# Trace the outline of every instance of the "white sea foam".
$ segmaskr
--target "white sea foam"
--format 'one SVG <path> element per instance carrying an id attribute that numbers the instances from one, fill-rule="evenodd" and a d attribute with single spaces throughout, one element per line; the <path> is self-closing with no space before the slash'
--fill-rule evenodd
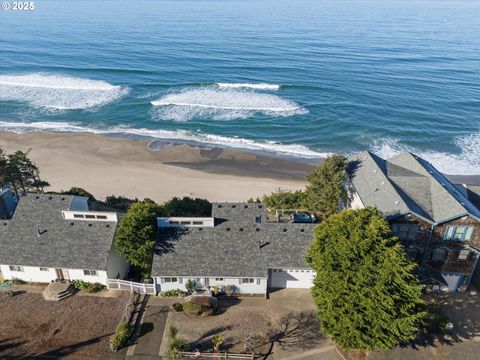
<path id="1" fill-rule="evenodd" d="M 23 122 L 8 122 L 0 121 L 0 129 L 18 133 L 22 133 L 38 131 L 49 131 L 83 133 L 127 135 L 134 135 L 153 139 L 176 140 L 192 142 L 231 148 L 258 151 L 263 151 L 282 155 L 306 158 L 322 158 L 328 156 L 330 153 L 322 153 L 314 151 L 305 146 L 297 144 L 286 144 L 270 141 L 263 142 L 235 137 L 229 137 L 203 133 L 199 132 L 195 133 L 181 130 L 176 131 L 162 130 L 153 130 L 141 128 L 134 128 L 123 126 L 119 126 L 107 128 L 84 127 L 79 125 L 65 122 L 35 122 L 31 123 Z"/>
<path id="2" fill-rule="evenodd" d="M 404 151 L 409 151 L 416 154 L 430 162 L 440 171 L 446 174 L 459 175 L 480 175 L 480 131 L 466 136 L 457 137 L 454 141 L 459 150 L 458 154 L 453 154 L 444 152 L 428 151 L 422 151 L 402 144 L 396 139 L 386 139 L 380 142 L 375 143 L 372 147 L 372 151 L 383 158 L 389 158 L 398 154 Z"/>
<path id="3" fill-rule="evenodd" d="M 104 81 L 94 80 L 65 76 L 41 74 L 15 75 L 0 75 L 0 101 L 8 101 L 27 102 L 33 107 L 62 110 L 77 109 L 85 109 L 98 107 L 116 100 L 128 93 L 128 89 L 120 86 L 116 86 Z"/>
<path id="4" fill-rule="evenodd" d="M 308 111 L 292 101 L 284 99 L 276 95 L 259 93 L 252 91 L 246 91 L 227 89 L 219 89 L 203 88 L 199 89 L 187 88 L 178 93 L 169 94 L 151 102 L 154 106 L 159 107 L 156 112 L 156 117 L 160 119 L 180 121 L 186 121 L 196 118 L 207 118 L 215 120 L 226 120 L 247 118 L 252 116 L 257 113 L 268 115 L 279 116 L 285 117 L 300 114 L 308 113 Z"/>
<path id="5" fill-rule="evenodd" d="M 281 85 L 276 84 L 258 83 L 218 83 L 216 84 L 219 88 L 234 89 L 244 89 L 265 90 L 270 90 L 275 91 L 280 89 Z"/>

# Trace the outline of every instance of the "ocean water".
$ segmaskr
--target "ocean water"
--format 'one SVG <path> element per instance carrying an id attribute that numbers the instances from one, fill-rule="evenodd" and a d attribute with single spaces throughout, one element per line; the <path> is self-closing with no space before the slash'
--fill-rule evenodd
<path id="1" fill-rule="evenodd" d="M 442 171 L 451 174 L 480 174 L 480 1 L 349 1 L 283 0 L 101 1 L 42 1 L 36 1 L 34 11 L 0 11 L 0 129 L 21 132 L 45 130 L 95 133 L 163 140 L 203 143 L 302 158 L 317 158 L 333 152 L 349 153 L 367 149 L 387 157 L 405 150 L 413 151 L 429 160 Z"/>

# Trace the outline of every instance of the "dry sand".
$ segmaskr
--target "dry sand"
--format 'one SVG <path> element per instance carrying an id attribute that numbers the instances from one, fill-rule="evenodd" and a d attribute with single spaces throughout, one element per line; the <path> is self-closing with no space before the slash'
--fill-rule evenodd
<path id="1" fill-rule="evenodd" d="M 186 144 L 180 145 L 167 144 L 157 151 L 149 151 L 147 141 L 108 137 L 90 134 L 74 134 L 39 132 L 24 134 L 0 132 L 0 145 L 7 152 L 31 149 L 30 157 L 40 168 L 42 178 L 51 184 L 50 191 L 66 190 L 73 186 L 78 186 L 84 188 L 100 199 L 112 194 L 141 199 L 147 197 L 161 203 L 175 196 L 186 196 L 206 198 L 212 201 L 242 201 L 281 189 L 302 189 L 305 184 L 305 175 L 312 169 L 313 164 L 297 162 L 216 148 L 211 149 L 194 147 Z"/>

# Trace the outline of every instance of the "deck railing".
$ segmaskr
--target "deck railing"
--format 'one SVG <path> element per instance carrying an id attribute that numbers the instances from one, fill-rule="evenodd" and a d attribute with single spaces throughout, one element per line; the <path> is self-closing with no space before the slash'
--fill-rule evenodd
<path id="1" fill-rule="evenodd" d="M 150 294 L 155 295 L 156 293 L 155 284 L 148 284 L 129 281 L 116 279 L 107 279 L 107 288 L 113 290 L 127 290 L 132 292 L 136 292 L 144 294 Z"/>

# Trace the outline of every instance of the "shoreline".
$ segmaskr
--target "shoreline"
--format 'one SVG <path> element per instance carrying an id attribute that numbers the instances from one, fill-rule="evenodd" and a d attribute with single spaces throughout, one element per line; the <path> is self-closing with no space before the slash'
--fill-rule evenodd
<path id="1" fill-rule="evenodd" d="M 32 149 L 29 157 L 39 166 L 42 178 L 50 183 L 48 190 L 56 191 L 69 189 L 74 186 L 82 187 L 100 199 L 113 195 L 142 199 L 147 197 L 158 202 L 163 202 L 175 196 L 180 197 L 187 196 L 205 198 L 211 201 L 245 201 L 278 190 L 296 190 L 304 188 L 306 184 L 306 177 L 322 160 L 295 159 L 279 156 L 268 156 L 257 152 L 243 151 L 207 145 L 203 146 L 175 141 L 163 141 L 85 133 L 52 132 L 42 131 L 19 133 L 0 130 L 0 146 L 7 152 Z M 480 175 L 445 175 L 452 182 L 480 185 Z"/>
<path id="2" fill-rule="evenodd" d="M 147 197 L 160 203 L 175 197 L 187 196 L 205 198 L 211 201 L 243 201 L 270 193 L 279 189 L 286 190 L 302 189 L 306 183 L 305 177 L 320 161 L 298 161 L 217 147 L 204 147 L 185 144 L 165 142 L 151 151 L 151 141 L 82 133 L 48 132 L 33 132 L 20 134 L 0 130 L 0 146 L 8 153 L 18 150 L 26 151 L 31 148 L 30 157 L 39 167 L 41 178 L 52 185 L 46 190 L 58 191 L 67 190 L 74 186 L 82 187 L 100 199 L 113 195 L 142 199 Z"/>

